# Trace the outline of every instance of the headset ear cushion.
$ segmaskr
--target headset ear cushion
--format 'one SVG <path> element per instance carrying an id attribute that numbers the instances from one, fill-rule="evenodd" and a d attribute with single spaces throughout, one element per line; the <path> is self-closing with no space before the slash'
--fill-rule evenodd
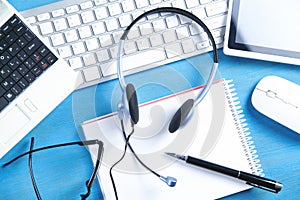
<path id="1" fill-rule="evenodd" d="M 129 111 L 132 122 L 136 125 L 139 120 L 139 113 L 138 102 L 137 98 L 136 91 L 133 85 L 129 83 L 126 87 L 126 96 L 128 103 L 129 107 Z"/>
<path id="2" fill-rule="evenodd" d="M 173 133 L 178 130 L 181 125 L 185 122 L 191 111 L 194 105 L 194 100 L 192 99 L 188 99 L 188 100 L 184 102 L 184 103 L 177 111 L 173 117 L 169 125 L 169 132 L 172 133 Z"/>

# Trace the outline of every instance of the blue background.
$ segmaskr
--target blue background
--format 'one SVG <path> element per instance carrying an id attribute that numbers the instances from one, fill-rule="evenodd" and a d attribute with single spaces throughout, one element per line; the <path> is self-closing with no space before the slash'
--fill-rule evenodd
<path id="1" fill-rule="evenodd" d="M 220 76 L 226 79 L 233 79 L 249 128 L 266 176 L 281 182 L 285 185 L 279 194 L 275 194 L 256 188 L 230 196 L 223 199 L 300 199 L 300 135 L 288 129 L 257 112 L 253 107 L 250 100 L 253 89 L 259 80 L 268 75 L 277 75 L 300 84 L 300 70 L 299 66 L 241 58 L 225 56 L 220 48 L 219 53 L 219 70 Z M 63 102 L 16 146 L 0 160 L 0 165 L 16 155 L 29 149 L 30 137 L 35 137 L 35 147 L 80 140 L 80 128 L 78 122 L 86 120 L 96 116 L 111 112 L 110 97 L 117 81 L 113 80 L 99 85 L 76 91 Z M 41 152 L 34 155 L 33 164 L 38 186 L 44 199 L 79 199 L 79 194 L 86 192 L 84 183 L 90 176 L 93 166 L 86 148 L 75 146 Z M 34 199 L 35 195 L 32 187 L 27 164 L 27 159 L 21 159 L 10 166 L 0 169 L 0 199 Z M 52 0 L 37 1 L 9 0 L 19 10 L 23 10 L 52 2 Z M 101 199 L 102 195 L 98 184 L 95 184 L 89 199 Z M 74 112 L 80 104 L 87 110 L 82 114 Z M 176 68 L 185 63 L 181 61 L 170 65 Z M 163 91 L 158 94 L 154 95 L 164 95 L 168 92 Z M 148 94 L 152 96 L 153 90 L 149 89 Z M 149 100 L 144 95 L 142 101 Z M 78 98 L 83 102 L 75 102 Z"/>

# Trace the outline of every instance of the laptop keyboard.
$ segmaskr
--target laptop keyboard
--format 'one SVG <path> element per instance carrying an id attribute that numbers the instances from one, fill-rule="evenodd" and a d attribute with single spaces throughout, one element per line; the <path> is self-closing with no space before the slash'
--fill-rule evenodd
<path id="1" fill-rule="evenodd" d="M 57 60 L 57 57 L 49 51 L 49 50 L 28 28 L 18 17 L 17 15 L 13 15 L 0 29 L 0 84 L 0 111 L 2 110 L 33 82 L 47 69 Z"/>
<path id="2" fill-rule="evenodd" d="M 147 10 L 159 7 L 177 7 L 191 12 L 203 20 L 210 29 L 215 39 L 218 48 L 222 47 L 228 8 L 227 0 L 116 0 L 65 0 L 41 7 L 26 11 L 22 13 L 29 23 L 33 25 L 41 35 L 48 39 L 49 44 L 53 46 L 57 51 L 69 64 L 76 71 L 80 71 L 85 83 L 79 87 L 85 87 L 116 78 L 117 69 L 116 64 L 117 47 L 120 36 L 127 25 L 139 15 Z M 124 70 L 126 74 L 130 74 L 141 71 L 195 55 L 211 51 L 212 49 L 208 37 L 196 28 L 194 23 L 182 17 L 174 15 L 170 13 L 162 13 L 153 15 L 142 21 L 137 29 L 129 33 L 125 48 L 125 56 L 124 60 L 127 64 Z M 153 51 L 153 48 L 162 48 L 162 51 Z M 146 59 L 148 55 L 153 59 Z"/>

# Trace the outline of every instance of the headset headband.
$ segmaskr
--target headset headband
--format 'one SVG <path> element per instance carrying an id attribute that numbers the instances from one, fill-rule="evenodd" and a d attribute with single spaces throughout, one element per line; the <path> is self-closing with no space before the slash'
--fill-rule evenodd
<path id="1" fill-rule="evenodd" d="M 211 85 L 217 70 L 218 66 L 218 57 L 216 44 L 214 39 L 210 31 L 206 25 L 197 17 L 191 13 L 182 9 L 178 8 L 168 7 L 163 7 L 159 8 L 155 8 L 157 9 L 150 10 L 142 14 L 132 21 L 130 25 L 126 28 L 121 37 L 120 40 L 118 48 L 117 61 L 117 70 L 119 82 L 122 89 L 124 92 L 126 86 L 122 70 L 121 55 L 123 48 L 125 40 L 131 28 L 142 18 L 152 14 L 164 12 L 168 12 L 178 14 L 186 17 L 189 18 L 198 24 L 207 34 L 211 42 L 211 44 L 213 48 L 213 59 L 214 63 L 208 79 L 206 84 L 202 91 L 201 91 L 195 99 L 195 105 L 198 105 L 200 103 L 207 93 Z"/>

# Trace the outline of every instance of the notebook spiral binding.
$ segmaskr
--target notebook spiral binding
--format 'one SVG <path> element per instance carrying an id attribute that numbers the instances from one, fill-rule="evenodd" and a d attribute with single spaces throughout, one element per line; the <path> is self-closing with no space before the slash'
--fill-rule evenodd
<path id="1" fill-rule="evenodd" d="M 235 122 L 235 125 L 238 131 L 239 137 L 242 143 L 243 148 L 247 158 L 247 160 L 251 169 L 252 173 L 253 173 L 260 176 L 264 176 L 263 170 L 259 160 L 258 157 L 257 151 L 255 150 L 255 146 L 250 133 L 249 128 L 247 128 L 247 124 L 246 121 L 245 116 L 243 113 L 243 111 L 239 105 L 240 103 L 237 96 L 236 90 L 234 87 L 234 83 L 233 85 L 232 80 L 227 80 L 222 83 L 224 84 L 223 85 L 225 90 L 225 98 L 227 98 L 227 101 L 233 118 Z"/>

